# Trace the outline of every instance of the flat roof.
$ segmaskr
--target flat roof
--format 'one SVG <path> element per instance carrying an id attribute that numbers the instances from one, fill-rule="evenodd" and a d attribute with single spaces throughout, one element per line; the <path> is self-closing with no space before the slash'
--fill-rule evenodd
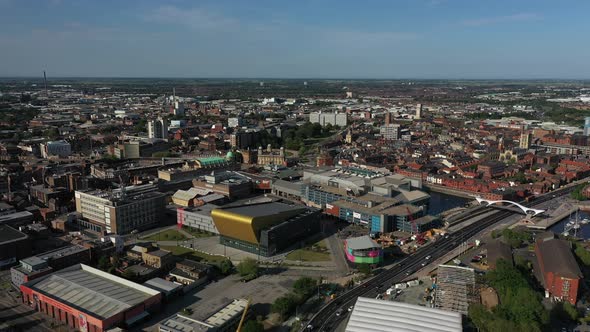
<path id="1" fill-rule="evenodd" d="M 82 246 L 80 245 L 75 244 L 60 248 L 50 251 L 46 252 L 36 255 L 38 258 L 46 260 L 52 258 L 56 257 L 60 257 L 69 255 L 84 251 L 88 251 L 89 249 Z"/>
<path id="2" fill-rule="evenodd" d="M 282 203 L 276 202 L 268 202 L 270 203 L 265 203 L 245 205 L 225 208 L 221 208 L 222 210 L 233 213 L 245 215 L 251 217 L 258 217 L 281 213 L 286 211 L 299 210 L 304 208 L 301 206 L 294 206 Z"/>
<path id="3" fill-rule="evenodd" d="M 144 283 L 145 286 L 155 289 L 155 290 L 168 293 L 173 291 L 183 286 L 182 285 L 160 278 L 152 278 Z"/>
<path id="4" fill-rule="evenodd" d="M 249 300 L 243 299 L 234 299 L 233 301 L 222 308 L 211 316 L 205 320 L 205 323 L 210 324 L 216 326 L 221 326 L 230 320 L 238 315 L 241 315 L 247 304 Z"/>
<path id="5" fill-rule="evenodd" d="M 367 235 L 364 236 L 353 238 L 346 239 L 347 247 L 353 250 L 358 250 L 372 248 L 380 248 L 381 246 L 374 241 Z"/>
<path id="6" fill-rule="evenodd" d="M 104 319 L 109 318 L 144 301 L 160 292 L 82 264 L 78 264 L 24 284 L 23 285 L 46 296 L 50 297 L 66 305 L 71 306 L 92 316 Z"/>
<path id="7" fill-rule="evenodd" d="M 12 220 L 17 219 L 28 217 L 33 217 L 33 215 L 31 212 L 27 211 L 21 211 L 19 212 L 15 212 L 13 213 L 0 216 L 0 223 L 1 223 Z"/>
<path id="8" fill-rule="evenodd" d="M 462 331 L 462 319 L 461 314 L 442 310 L 429 308 L 417 305 L 359 297 L 357 300 L 345 330 L 347 332 L 405 332 L 409 331 L 416 332 L 420 331 L 429 332 L 458 332 Z"/>
<path id="9" fill-rule="evenodd" d="M 0 224 L 0 243 L 7 243 L 25 239 L 29 237 L 25 234 L 7 225 L 4 225 Z"/>
<path id="10" fill-rule="evenodd" d="M 248 301 L 245 299 L 234 299 L 234 300 L 220 309 L 212 315 L 203 321 L 198 320 L 181 314 L 176 314 L 159 324 L 159 331 L 178 332 L 193 332 L 208 331 L 222 326 L 227 322 L 236 316 L 241 315 L 246 306 Z"/>

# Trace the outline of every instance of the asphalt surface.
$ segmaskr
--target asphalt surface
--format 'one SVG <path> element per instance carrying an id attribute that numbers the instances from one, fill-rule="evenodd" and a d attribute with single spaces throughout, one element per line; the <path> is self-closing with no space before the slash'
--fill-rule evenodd
<path id="1" fill-rule="evenodd" d="M 302 331 L 310 330 L 317 331 L 334 331 L 341 321 L 346 318 L 348 313 L 347 308 L 354 304 L 359 296 L 376 298 L 377 294 L 382 293 L 394 283 L 400 282 L 422 268 L 422 264 L 427 256 L 431 256 L 430 261 L 437 259 L 452 250 L 479 233 L 516 212 L 503 210 L 499 210 L 491 215 L 473 224 L 467 226 L 433 243 L 404 258 L 392 267 L 385 270 L 371 279 L 343 294 L 320 309 L 304 327 Z M 538 197 L 532 203 L 521 203 L 525 206 L 531 207 L 560 196 L 566 195 L 572 192 L 575 186 L 569 186 Z M 337 311 L 342 308 L 343 315 L 336 315 Z M 466 221 L 474 216 L 467 216 Z M 306 328 L 311 325 L 311 329 Z"/>

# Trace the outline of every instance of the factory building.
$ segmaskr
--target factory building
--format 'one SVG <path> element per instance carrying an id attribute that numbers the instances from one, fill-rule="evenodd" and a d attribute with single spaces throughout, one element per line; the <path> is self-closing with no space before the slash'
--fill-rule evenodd
<path id="1" fill-rule="evenodd" d="M 67 324 L 70 328 L 82 331 L 95 332 L 100 332 L 115 328 L 129 328 L 152 313 L 158 312 L 163 297 L 160 292 L 88 266 L 79 264 L 34 280 L 21 285 L 22 299 L 24 304 L 56 320 Z"/>

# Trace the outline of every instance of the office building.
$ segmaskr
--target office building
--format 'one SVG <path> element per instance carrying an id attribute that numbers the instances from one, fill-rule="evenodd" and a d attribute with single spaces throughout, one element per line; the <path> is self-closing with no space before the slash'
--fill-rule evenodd
<path id="1" fill-rule="evenodd" d="M 383 251 L 380 245 L 373 240 L 367 235 L 359 237 L 346 239 L 344 242 L 344 246 L 345 254 L 348 260 L 353 263 L 378 264 L 383 261 Z"/>
<path id="2" fill-rule="evenodd" d="M 238 117 L 234 117 L 228 118 L 228 127 L 233 128 L 239 127 L 243 126 L 243 118 L 239 116 Z"/>
<path id="3" fill-rule="evenodd" d="M 135 192 L 124 189 L 116 189 L 111 192 L 98 190 L 88 191 L 75 191 L 76 211 L 82 214 L 82 220 L 79 220 L 79 227 L 86 228 L 100 233 L 127 234 L 135 230 L 139 231 L 148 229 L 157 226 L 159 222 L 165 207 L 165 194 L 156 191 L 140 192 Z"/>
<path id="4" fill-rule="evenodd" d="M 160 139 L 167 139 L 168 137 L 168 121 L 159 117 L 160 118 L 154 119 L 150 119 L 148 122 L 148 136 L 149 138 Z"/>
<path id="5" fill-rule="evenodd" d="M 586 117 L 585 119 L 584 126 L 584 130 L 583 132 L 584 136 L 590 136 L 590 117 Z"/>
<path id="6" fill-rule="evenodd" d="M 311 123 L 318 123 L 323 126 L 330 124 L 334 126 L 347 127 L 347 114 L 345 113 L 331 112 L 327 113 L 321 112 L 314 112 L 310 113 L 309 117 Z"/>
<path id="7" fill-rule="evenodd" d="M 114 328 L 129 328 L 152 313 L 159 312 L 162 296 L 160 292 L 88 266 L 83 264 L 79 264 L 20 285 L 23 303 L 66 325 L 75 330 L 93 332 L 102 332 Z"/>
<path id="8" fill-rule="evenodd" d="M 67 141 L 62 140 L 58 141 L 50 141 L 46 143 L 41 143 L 41 153 L 43 158 L 47 158 L 51 156 L 67 157 L 71 155 L 71 145 Z"/>
<path id="9" fill-rule="evenodd" d="M 233 171 L 214 171 L 209 174 L 201 176 L 193 180 L 193 187 L 203 192 L 209 192 L 222 195 L 231 200 L 245 198 L 251 195 L 253 191 L 253 185 L 251 180 L 245 176 Z"/>
<path id="10" fill-rule="evenodd" d="M 230 135 L 230 144 L 232 148 L 241 149 L 247 149 L 251 147 L 256 146 L 258 142 L 260 134 L 258 130 L 247 129 L 249 130 L 239 130 Z"/>
<path id="11" fill-rule="evenodd" d="M 380 135 L 386 140 L 397 140 L 401 138 L 400 124 L 387 124 L 381 127 L 380 128 Z"/>
<path id="12" fill-rule="evenodd" d="M 422 109 L 422 104 L 417 104 L 416 107 L 416 111 L 414 119 L 421 119 Z"/>
<path id="13" fill-rule="evenodd" d="M 120 159 L 137 159 L 143 157 L 152 157 L 153 154 L 159 152 L 165 152 L 169 150 L 171 146 L 170 143 L 162 141 L 156 141 L 152 143 L 148 143 L 143 141 L 132 140 L 130 141 L 126 141 L 115 144 L 111 147 L 112 151 L 111 154 Z"/>
<path id="14" fill-rule="evenodd" d="M 344 332 L 380 332 L 401 331 L 446 332 L 459 332 L 463 331 L 462 320 L 461 314 L 427 307 L 399 302 L 381 300 L 363 297 L 359 297 L 356 301 Z"/>
<path id="15" fill-rule="evenodd" d="M 0 224 L 0 268 L 9 266 L 15 264 L 20 259 L 27 257 L 31 254 L 31 239 L 25 234 L 7 225 Z"/>
<path id="16" fill-rule="evenodd" d="M 243 205 L 214 209 L 211 213 L 214 223 L 220 234 L 220 243 L 242 250 L 266 256 L 272 256 L 303 240 L 309 236 L 320 231 L 319 215 L 320 211 L 316 209 L 276 202 Z"/>

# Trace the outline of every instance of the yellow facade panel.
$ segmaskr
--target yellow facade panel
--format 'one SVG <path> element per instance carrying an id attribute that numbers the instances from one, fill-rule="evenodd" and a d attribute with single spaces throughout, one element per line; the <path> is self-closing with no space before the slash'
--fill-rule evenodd
<path id="1" fill-rule="evenodd" d="M 212 219 L 221 235 L 244 241 L 252 243 L 259 243 L 258 238 L 258 234 L 256 234 L 253 225 L 253 217 L 251 217 L 234 213 L 220 209 L 213 209 L 211 212 Z"/>

